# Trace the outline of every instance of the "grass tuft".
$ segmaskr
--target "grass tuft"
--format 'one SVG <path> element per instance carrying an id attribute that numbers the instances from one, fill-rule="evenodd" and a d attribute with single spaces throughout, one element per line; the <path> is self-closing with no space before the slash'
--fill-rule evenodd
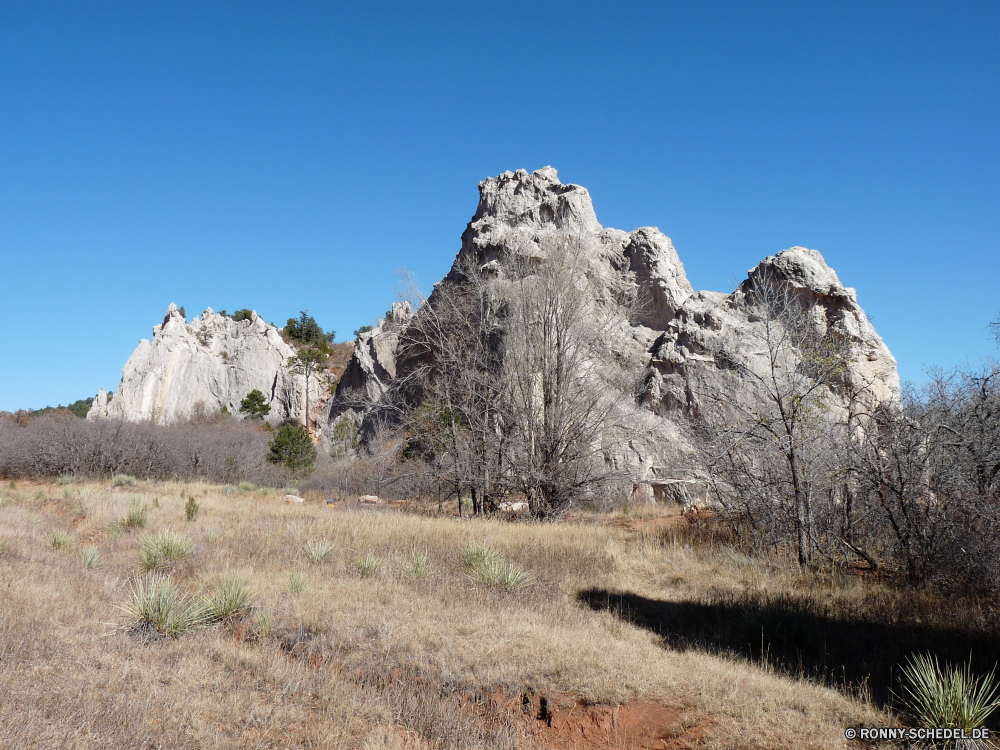
<path id="1" fill-rule="evenodd" d="M 101 556 L 98 547 L 87 545 L 79 549 L 79 559 L 84 568 L 89 570 L 100 566 Z"/>
<path id="2" fill-rule="evenodd" d="M 471 580 L 491 587 L 502 588 L 512 592 L 531 586 L 534 582 L 534 577 L 531 573 L 522 570 L 511 563 L 500 553 L 487 547 L 485 543 L 470 541 L 463 550 L 463 564 Z"/>
<path id="3" fill-rule="evenodd" d="M 238 490 L 243 493 L 250 493 L 254 492 L 257 488 L 255 484 L 251 482 L 247 481 L 241 481 L 238 485 Z"/>
<path id="4" fill-rule="evenodd" d="M 224 582 L 221 588 L 211 597 L 207 600 L 206 615 L 206 623 L 227 623 L 242 617 L 248 610 L 250 595 L 250 588 L 244 581 L 237 579 L 231 579 Z"/>
<path id="5" fill-rule="evenodd" d="M 114 474 L 112 484 L 116 487 L 133 486 L 137 483 L 137 479 L 131 475 L 125 474 Z"/>
<path id="6" fill-rule="evenodd" d="M 369 553 L 357 561 L 357 569 L 359 574 L 363 577 L 371 577 L 379 573 L 384 562 L 378 557 Z"/>
<path id="7" fill-rule="evenodd" d="M 171 638 L 177 638 L 189 629 L 205 624 L 207 615 L 206 604 L 202 601 L 192 601 L 183 596 L 174 584 L 168 579 L 153 573 L 148 573 L 142 578 L 136 579 L 130 588 L 127 602 L 120 607 L 130 618 L 130 629 L 134 632 L 155 632 Z"/>
<path id="8" fill-rule="evenodd" d="M 70 546 L 72 539 L 69 533 L 56 529 L 52 529 L 49 533 L 49 538 L 51 545 L 54 549 L 62 549 Z"/>
<path id="9" fill-rule="evenodd" d="M 972 729 L 981 727 L 989 716 L 1000 704 L 1000 686 L 995 675 L 996 669 L 981 677 L 974 677 L 971 670 L 971 661 L 953 666 L 946 663 L 942 668 L 936 657 L 928 654 L 912 654 L 901 668 L 905 680 L 903 700 L 907 710 L 924 728 L 953 728 Z"/>
<path id="10" fill-rule="evenodd" d="M 289 592 L 294 595 L 300 594 L 306 587 L 308 580 L 306 574 L 300 571 L 293 571 L 290 576 L 286 587 Z"/>
<path id="11" fill-rule="evenodd" d="M 182 535 L 169 531 L 154 534 L 141 536 L 138 540 L 140 562 L 144 570 L 151 571 L 182 560 L 187 557 L 191 550 L 192 544 L 190 539 Z"/>
<path id="12" fill-rule="evenodd" d="M 310 562 L 317 564 L 321 564 L 327 562 L 334 551 L 336 547 L 333 543 L 326 540 L 317 539 L 315 540 L 309 540 L 303 547 L 303 552 Z"/>
<path id="13" fill-rule="evenodd" d="M 238 491 L 236 486 L 228 484 L 221 487 L 220 491 L 223 496 L 229 496 L 236 493 Z"/>
<path id="14" fill-rule="evenodd" d="M 426 579 L 431 575 L 432 569 L 432 565 L 427 551 L 419 552 L 414 551 L 411 555 L 409 564 L 404 568 L 404 572 L 409 575 L 421 579 Z"/>

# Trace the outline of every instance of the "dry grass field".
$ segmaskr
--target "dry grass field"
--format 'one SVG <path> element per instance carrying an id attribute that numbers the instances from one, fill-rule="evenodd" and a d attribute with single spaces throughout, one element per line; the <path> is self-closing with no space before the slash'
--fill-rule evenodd
<path id="1" fill-rule="evenodd" d="M 844 727 L 899 722 L 877 707 L 852 665 L 822 664 L 805 637 L 797 666 L 781 653 L 782 643 L 769 637 L 767 618 L 785 612 L 800 629 L 817 624 L 800 617 L 835 619 L 863 601 L 877 601 L 886 618 L 900 621 L 923 606 L 861 581 L 812 579 L 790 568 L 768 567 L 711 542 L 693 540 L 675 520 L 657 516 L 583 516 L 547 524 L 465 519 L 394 507 L 371 509 L 310 496 L 304 505 L 284 504 L 281 492 L 190 484 L 19 483 L 0 489 L 0 748 L 488 748 L 581 747 L 844 748 Z M 170 558 L 146 555 L 145 564 L 192 601 L 215 594 L 228 582 L 242 581 L 251 591 L 250 601 L 225 622 L 192 627 L 173 639 L 136 624 L 123 607 L 144 573 L 141 548 L 169 530 L 187 540 Z M 185 518 L 191 497 L 198 508 L 194 520 Z"/>

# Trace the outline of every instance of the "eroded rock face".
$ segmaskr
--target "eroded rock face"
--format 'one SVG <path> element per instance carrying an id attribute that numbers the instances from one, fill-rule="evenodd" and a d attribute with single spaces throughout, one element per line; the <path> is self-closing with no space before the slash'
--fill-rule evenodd
<path id="1" fill-rule="evenodd" d="M 260 390 L 272 406 L 267 421 L 275 423 L 291 418 L 302 420 L 305 403 L 305 377 L 288 373 L 286 363 L 295 350 L 283 341 L 277 328 L 266 323 L 255 312 L 251 319 L 238 322 L 209 310 L 188 324 L 175 305 L 171 304 L 162 323 L 154 327 L 152 340 L 142 340 L 124 367 L 120 386 L 109 404 L 101 390 L 87 415 L 87 419 L 106 418 L 169 424 L 219 412 L 224 408 L 238 417 L 241 400 L 253 389 Z M 325 407 L 324 389 L 313 376 L 310 380 L 309 406 L 314 420 Z"/>
<path id="2" fill-rule="evenodd" d="M 865 387 L 877 401 L 899 397 L 899 384 L 895 361 L 858 304 L 854 289 L 845 288 L 818 251 L 795 247 L 764 259 L 733 294 L 693 290 L 671 241 L 656 228 L 646 227 L 629 232 L 600 226 L 586 188 L 560 184 L 556 170 L 546 167 L 530 174 L 522 169 L 480 182 L 480 204 L 462 236 L 461 248 L 445 281 L 460 282 L 469 263 L 487 271 L 503 255 L 521 258 L 528 262 L 545 255 L 554 242 L 571 242 L 587 256 L 588 272 L 612 285 L 624 279 L 637 288 L 642 305 L 631 326 L 625 326 L 607 345 L 615 356 L 638 357 L 649 366 L 642 417 L 649 439 L 621 446 L 608 460 L 634 469 L 637 480 L 649 483 L 654 494 L 700 496 L 702 475 L 678 421 L 699 415 L 702 395 L 727 385 L 724 360 L 734 358 L 755 369 L 766 366 L 766 356 L 747 345 L 760 324 L 748 310 L 747 294 L 763 275 L 785 286 L 808 309 L 818 332 L 848 339 L 857 353 L 845 376 L 844 389 Z M 399 335 L 375 331 L 362 339 L 340 385 L 376 398 L 395 373 Z"/>
<path id="3" fill-rule="evenodd" d="M 703 396 L 725 386 L 719 363 L 725 360 L 735 360 L 763 375 L 768 371 L 767 351 L 760 346 L 763 323 L 748 312 L 748 297 L 765 282 L 775 282 L 808 311 L 809 319 L 820 336 L 835 336 L 850 343 L 855 356 L 848 366 L 841 388 L 844 393 L 854 393 L 871 403 L 899 398 L 900 388 L 895 360 L 857 302 L 855 289 L 844 287 L 818 251 L 794 246 L 766 259 L 748 273 L 747 279 L 730 295 L 712 292 L 698 292 L 687 300 L 651 347 L 651 374 L 647 396 L 650 406 L 665 413 L 684 411 L 697 418 Z"/>
<path id="4" fill-rule="evenodd" d="M 327 421 L 334 420 L 345 411 L 365 402 L 372 402 L 382 394 L 386 383 L 397 376 L 397 351 L 401 334 L 414 314 L 409 302 L 396 302 L 372 330 L 359 335 L 353 354 L 338 384 L 335 397 L 330 405 L 332 410 L 327 416 Z"/>

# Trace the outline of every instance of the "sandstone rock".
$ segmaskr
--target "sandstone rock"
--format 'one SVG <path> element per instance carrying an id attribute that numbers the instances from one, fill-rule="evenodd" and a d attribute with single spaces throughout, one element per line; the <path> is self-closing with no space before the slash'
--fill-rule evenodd
<path id="1" fill-rule="evenodd" d="M 305 400 L 305 377 L 287 373 L 286 362 L 295 350 L 283 341 L 277 328 L 266 323 L 255 312 L 251 319 L 238 322 L 207 309 L 203 315 L 188 324 L 175 305 L 171 304 L 161 324 L 154 327 L 152 341 L 142 340 L 124 367 L 120 385 L 110 404 L 98 394 L 87 418 L 108 418 L 169 424 L 226 410 L 238 417 L 240 402 L 252 389 L 263 392 L 272 408 L 266 420 L 275 423 L 291 418 L 302 420 Z M 321 387 L 317 377 L 311 377 L 309 384 L 310 411 L 316 416 L 324 409 L 328 389 Z"/>
<path id="2" fill-rule="evenodd" d="M 306 501 L 302 498 L 291 494 L 285 494 L 283 500 L 284 502 L 290 504 L 302 504 Z"/>
<path id="3" fill-rule="evenodd" d="M 525 501 L 520 501 L 506 502 L 506 501 L 498 504 L 497 508 L 500 512 L 512 514 L 516 514 L 526 512 L 529 510 L 529 503 Z"/>
<path id="4" fill-rule="evenodd" d="M 370 505 L 382 505 L 386 502 L 382 500 L 377 496 L 371 495 L 359 496 L 357 503 L 361 504 Z"/>

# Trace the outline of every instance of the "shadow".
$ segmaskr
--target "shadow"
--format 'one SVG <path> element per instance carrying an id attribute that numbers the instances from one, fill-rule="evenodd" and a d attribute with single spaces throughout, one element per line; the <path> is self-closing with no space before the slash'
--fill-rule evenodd
<path id="1" fill-rule="evenodd" d="M 762 602 L 749 597 L 711 604 L 657 600 L 625 592 L 593 589 L 578 592 L 577 600 L 596 611 L 608 611 L 624 621 L 656 633 L 669 648 L 738 656 L 793 677 L 803 676 L 850 693 L 866 685 L 873 700 L 882 707 L 892 704 L 892 691 L 900 692 L 900 665 L 914 652 L 930 652 L 943 661 L 962 663 L 971 657 L 974 674 L 988 674 L 1000 660 L 1000 639 L 956 630 L 829 617 L 813 613 L 806 602 L 787 597 L 774 597 Z M 993 727 L 1000 718 L 996 714 L 987 725 Z"/>

